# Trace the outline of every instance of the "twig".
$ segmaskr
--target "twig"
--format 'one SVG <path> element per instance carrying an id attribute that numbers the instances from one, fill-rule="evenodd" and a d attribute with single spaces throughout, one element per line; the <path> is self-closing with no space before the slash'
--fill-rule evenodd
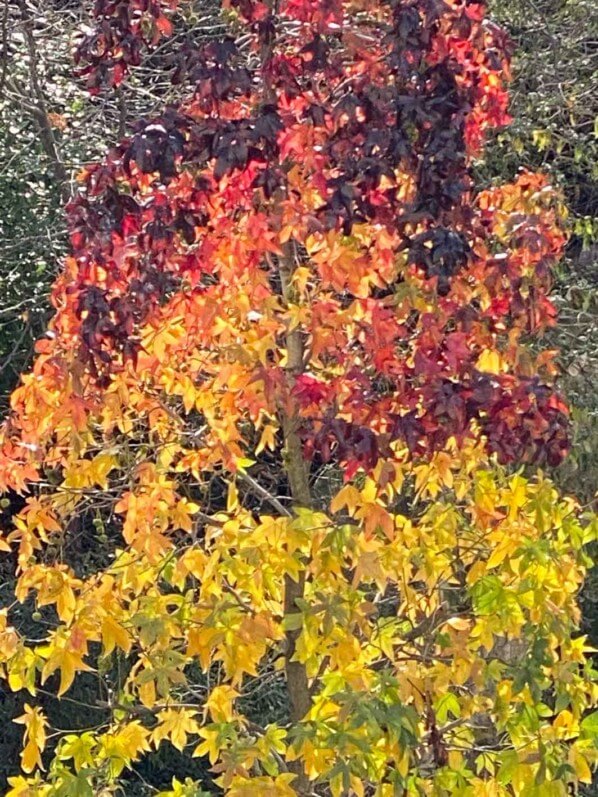
<path id="1" fill-rule="evenodd" d="M 244 471 L 239 471 L 237 476 L 245 483 L 258 495 L 268 502 L 268 503 L 282 515 L 288 517 L 292 517 L 292 513 L 280 503 L 280 501 L 248 474 Z"/>

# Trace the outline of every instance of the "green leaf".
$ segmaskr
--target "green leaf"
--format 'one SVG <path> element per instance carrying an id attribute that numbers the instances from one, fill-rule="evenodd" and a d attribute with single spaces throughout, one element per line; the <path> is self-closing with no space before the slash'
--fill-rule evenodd
<path id="1" fill-rule="evenodd" d="M 487 615 L 500 608 L 504 595 L 504 588 L 502 583 L 497 576 L 485 576 L 474 584 L 471 591 L 471 595 L 475 610 L 478 615 Z"/>
<path id="2" fill-rule="evenodd" d="M 461 714 L 461 708 L 457 696 L 449 691 L 437 701 L 435 711 L 437 719 L 441 723 L 445 723 L 450 715 L 454 718 L 459 718 Z"/>
<path id="3" fill-rule="evenodd" d="M 590 737 L 594 739 L 598 739 L 598 711 L 595 711 L 585 717 L 580 724 L 581 731 L 586 737 Z"/>

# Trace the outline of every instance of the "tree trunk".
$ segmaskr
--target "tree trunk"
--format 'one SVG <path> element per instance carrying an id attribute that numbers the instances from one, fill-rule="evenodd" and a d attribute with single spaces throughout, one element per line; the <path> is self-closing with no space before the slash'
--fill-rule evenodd
<path id="1" fill-rule="evenodd" d="M 284 461 L 294 507 L 310 507 L 312 502 L 309 480 L 309 468 L 303 456 L 301 441 L 298 432 L 299 420 L 296 414 L 289 414 L 283 410 L 282 415 L 282 428 L 284 439 Z M 285 670 L 290 702 L 290 717 L 292 726 L 299 723 L 309 711 L 311 704 L 309 685 L 305 666 L 301 662 L 293 661 L 296 645 L 301 629 L 287 630 L 286 639 Z M 304 369 L 304 349 L 302 332 L 298 327 L 287 333 L 286 341 L 287 355 L 286 376 L 288 388 L 292 389 L 296 378 Z M 285 582 L 284 613 L 287 617 L 298 612 L 297 600 L 304 596 L 305 576 L 303 571 L 296 582 L 287 574 Z M 288 301 L 291 297 L 292 287 L 292 277 L 295 267 L 295 255 L 293 243 L 289 243 L 279 265 L 283 297 Z M 309 782 L 297 761 L 294 770 L 297 776 L 294 786 L 299 794 L 309 794 Z"/>

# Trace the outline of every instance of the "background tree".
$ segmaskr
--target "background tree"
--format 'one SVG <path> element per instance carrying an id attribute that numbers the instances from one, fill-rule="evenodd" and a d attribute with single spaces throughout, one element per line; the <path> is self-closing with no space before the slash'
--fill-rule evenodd
<path id="1" fill-rule="evenodd" d="M 423 3 L 356 12 L 341 24 L 340 9 L 284 5 L 272 19 L 267 5 L 247 4 L 236 22 L 240 39 L 213 46 L 202 57 L 183 51 L 183 66 L 200 88 L 193 100 L 145 125 L 104 164 L 88 169 L 82 193 L 70 209 L 74 255 L 53 292 L 58 313 L 31 375 L 16 392 L 5 438 L 5 480 L 14 488 L 37 483 L 8 540 L 19 547 L 18 598 L 33 590 L 48 644 L 33 644 L 8 627 L 3 642 L 13 690 L 60 673 L 59 694 L 91 663 L 99 671 L 91 708 L 105 710 L 96 730 L 61 738 L 44 794 L 113 786 L 125 767 L 167 739 L 182 751 L 194 735 L 230 793 L 290 793 L 289 782 L 300 791 L 426 788 L 533 794 L 565 793 L 567 781 L 589 778 L 594 720 L 580 717 L 593 698 L 581 642 L 571 639 L 578 618 L 573 601 L 583 573 L 582 531 L 572 502 L 559 502 L 547 481 L 504 476 L 493 460 L 559 462 L 566 447 L 564 408 L 550 387 L 550 356 L 530 353 L 525 338 L 551 321 L 547 272 L 563 245 L 558 203 L 539 178 L 524 174 L 515 184 L 472 196 L 468 166 L 488 127 L 506 121 L 499 34 L 482 27 L 479 6 L 449 9 Z M 246 700 L 256 687 L 251 677 L 281 670 L 289 687 L 290 711 L 265 727 Z M 21 720 L 26 729 L 23 769 L 35 769 L 46 736 L 42 709 L 27 707 Z M 92 34 L 90 81 L 119 82 L 130 63 L 101 48 Z M 92 518 L 101 540 L 126 548 L 113 563 L 100 552 L 83 566 L 77 544 Z M 140 28 L 150 40 L 170 33 L 169 18 L 157 4 Z M 107 17 L 121 36 L 140 18 Z M 35 787 L 16 777 L 12 793 Z"/>
<path id="2" fill-rule="evenodd" d="M 572 233 L 566 257 L 556 272 L 553 298 L 559 310 L 559 323 L 549 335 L 549 344 L 560 348 L 559 360 L 562 370 L 562 387 L 572 405 L 575 435 L 572 453 L 556 475 L 565 490 L 574 491 L 585 504 L 594 501 L 598 484 L 598 465 L 595 454 L 598 445 L 597 406 L 594 385 L 598 364 L 592 343 L 597 333 L 596 233 L 597 229 L 598 190 L 596 164 L 598 160 L 596 126 L 598 106 L 593 88 L 598 67 L 598 19 L 593 4 L 585 2 L 552 2 L 520 0 L 496 1 L 490 5 L 494 18 L 506 27 L 514 43 L 514 83 L 511 97 L 512 125 L 500 134 L 489 149 L 485 167 L 481 166 L 478 177 L 486 181 L 492 172 L 501 174 L 504 179 L 512 179 L 521 164 L 549 175 L 550 182 L 562 189 L 570 214 L 568 225 Z"/>
<path id="3" fill-rule="evenodd" d="M 85 163 L 98 160 L 109 146 L 130 131 L 139 119 L 152 114 L 169 102 L 176 102 L 181 93 L 170 80 L 172 51 L 185 42 L 198 48 L 205 39 L 223 32 L 213 2 L 184 2 L 173 37 L 152 52 L 141 50 L 139 63 L 115 91 L 90 94 L 86 89 L 84 76 L 78 76 L 73 66 L 73 52 L 92 23 L 93 4 L 76 0 L 25 0 L 18 2 L 5 1 L 0 12 L 0 135 L 5 156 L 0 178 L 0 281 L 2 296 L 0 300 L 0 394 L 3 408 L 21 372 L 30 364 L 35 340 L 42 335 L 50 315 L 48 297 L 60 258 L 65 254 L 68 240 L 64 207 L 75 187 L 77 175 Z"/>

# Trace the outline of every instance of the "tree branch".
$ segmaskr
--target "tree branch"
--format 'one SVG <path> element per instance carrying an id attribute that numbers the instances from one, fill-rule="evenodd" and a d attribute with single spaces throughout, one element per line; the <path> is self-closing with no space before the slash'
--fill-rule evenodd
<path id="1" fill-rule="evenodd" d="M 53 172 L 60 185 L 62 199 L 64 203 L 69 199 L 68 174 L 60 155 L 47 108 L 45 95 L 42 87 L 38 69 L 38 56 L 31 16 L 25 0 L 18 0 L 29 57 L 29 71 L 31 90 L 35 102 L 34 106 L 28 105 L 29 109 L 36 120 L 40 135 L 40 141 L 45 152 L 51 163 Z"/>

